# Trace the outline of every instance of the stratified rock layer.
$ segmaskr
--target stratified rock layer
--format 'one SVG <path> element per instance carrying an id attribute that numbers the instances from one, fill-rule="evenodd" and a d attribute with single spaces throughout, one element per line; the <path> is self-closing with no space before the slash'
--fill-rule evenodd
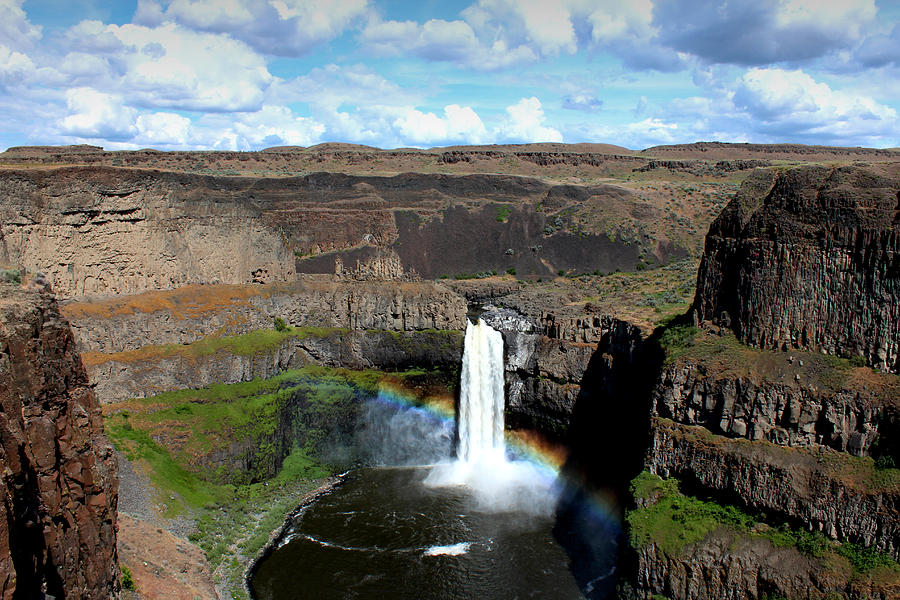
<path id="1" fill-rule="evenodd" d="M 81 352 L 122 352 L 153 344 L 187 344 L 210 335 L 238 335 L 258 329 L 271 329 L 276 316 L 293 326 L 333 327 L 364 330 L 416 331 L 428 329 L 465 330 L 466 302 L 443 286 L 432 282 L 372 281 L 344 281 L 325 276 L 304 276 L 299 281 L 264 285 L 195 285 L 169 291 L 151 292 L 99 301 L 70 302 L 61 308 L 71 322 Z"/>
<path id="2" fill-rule="evenodd" d="M 0 480 L 0 598 L 39 598 L 42 592 L 57 598 L 103 600 L 117 596 L 119 590 L 116 545 L 116 512 L 118 484 L 112 450 L 103 433 L 102 415 L 78 355 L 69 325 L 60 315 L 55 300 L 45 292 L 22 290 L 0 283 L 0 464 L 4 468 Z"/>
<path id="3" fill-rule="evenodd" d="M 746 507 L 821 531 L 830 537 L 872 546 L 900 558 L 900 491 L 893 485 L 882 485 L 868 464 L 868 474 L 860 460 L 837 452 L 818 453 L 784 448 L 762 442 L 731 440 L 711 434 L 703 428 L 686 426 L 654 418 L 651 442 L 647 452 L 646 465 L 651 472 L 665 478 L 677 477 L 693 489 L 699 489 L 736 502 Z"/>
<path id="4" fill-rule="evenodd" d="M 674 600 L 754 600 L 762 598 L 804 598 L 825 600 L 835 598 L 864 598 L 870 600 L 892 600 L 900 591 L 897 585 L 873 581 L 869 578 L 854 577 L 850 568 L 823 564 L 823 561 L 803 556 L 796 548 L 774 547 L 770 541 L 760 537 L 738 537 L 726 531 L 719 530 L 702 541 L 692 545 L 676 556 L 669 555 L 655 544 L 649 544 L 638 553 L 637 578 L 640 597 L 649 600 L 662 596 Z"/>
<path id="5" fill-rule="evenodd" d="M 681 360 L 665 367 L 653 391 L 652 406 L 655 415 L 688 425 L 698 425 L 728 437 L 767 441 L 784 446 L 801 447 L 823 446 L 861 456 L 871 455 L 875 442 L 882 443 L 881 453 L 888 454 L 893 449 L 890 441 L 900 438 L 900 403 L 897 398 L 900 384 L 893 375 L 871 375 L 849 380 L 836 389 L 825 389 L 806 382 L 806 377 L 800 377 L 803 368 L 796 365 L 804 361 L 779 353 L 765 358 L 781 367 L 792 366 L 798 371 L 796 378 L 782 376 L 777 379 L 747 374 L 712 373 L 714 361 Z"/>
<path id="6" fill-rule="evenodd" d="M 783 171 L 762 170 L 755 173 L 710 228 L 699 273 L 694 307 L 700 320 L 710 320 L 731 328 L 743 342 L 765 348 L 797 347 L 846 356 L 862 356 L 874 367 L 900 373 L 900 162 L 874 167 L 807 167 Z"/>

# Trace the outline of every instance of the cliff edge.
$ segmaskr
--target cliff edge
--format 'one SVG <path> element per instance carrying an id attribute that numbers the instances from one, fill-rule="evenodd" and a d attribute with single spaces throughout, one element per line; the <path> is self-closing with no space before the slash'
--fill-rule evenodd
<path id="1" fill-rule="evenodd" d="M 840 356 L 863 357 L 870 366 L 895 373 L 900 372 L 900 305 L 894 300 L 900 296 L 900 163 L 877 166 L 808 167 L 786 170 L 760 170 L 744 182 L 739 193 L 713 223 L 708 234 L 699 273 L 694 309 L 699 319 L 730 328 L 742 342 L 763 348 L 801 348 Z"/>
<path id="2" fill-rule="evenodd" d="M 73 599 L 105 599 L 118 597 L 119 585 L 116 543 L 116 515 L 118 482 L 112 449 L 105 436 L 100 408 L 83 367 L 68 322 L 60 315 L 55 297 L 43 290 L 28 290 L 0 282 L 0 465 L 4 466 L 0 478 L 0 599 L 45 597 Z"/>

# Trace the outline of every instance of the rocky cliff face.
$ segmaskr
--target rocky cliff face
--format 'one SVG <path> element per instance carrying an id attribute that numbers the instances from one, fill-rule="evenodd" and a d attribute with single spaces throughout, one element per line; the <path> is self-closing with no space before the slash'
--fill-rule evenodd
<path id="1" fill-rule="evenodd" d="M 761 170 L 744 183 L 740 192 L 710 228 L 699 273 L 694 309 L 700 320 L 710 320 L 731 328 L 742 342 L 765 348 L 806 348 L 831 354 L 864 357 L 871 366 L 900 373 L 900 279 L 900 163 L 893 162 L 877 167 L 807 167 L 783 171 Z"/>
<path id="2" fill-rule="evenodd" d="M 871 600 L 888 600 L 900 593 L 898 586 L 851 576 L 848 569 L 825 564 L 819 560 L 803 556 L 794 548 L 775 547 L 767 539 L 750 537 L 737 537 L 726 531 L 717 531 L 701 542 L 693 545 L 677 556 L 668 555 L 655 544 L 650 544 L 641 550 L 638 557 L 637 576 L 638 587 L 644 592 L 639 597 L 651 600 L 659 595 L 677 600 L 689 599 L 704 600 L 757 600 L 763 598 L 865 598 Z"/>
<path id="3" fill-rule="evenodd" d="M 345 281 L 323 276 L 303 276 L 298 281 L 264 285 L 226 285 L 188 286 L 170 291 L 152 292 L 100 301 L 69 302 L 61 308 L 71 323 L 81 351 L 106 353 L 133 350 L 146 345 L 187 344 L 210 335 L 236 335 L 259 329 L 271 329 L 275 317 L 284 319 L 288 325 L 369 330 L 412 331 L 428 329 L 449 330 L 465 330 L 466 302 L 443 286 L 430 282 L 374 281 Z"/>
<path id="4" fill-rule="evenodd" d="M 900 491 L 893 485 L 882 482 L 872 465 L 836 452 L 817 453 L 737 440 L 733 441 L 709 433 L 703 428 L 691 427 L 657 419 L 653 423 L 651 441 L 645 462 L 651 472 L 665 478 L 677 477 L 692 487 L 728 499 L 739 504 L 824 533 L 833 539 L 847 540 L 874 547 L 900 558 Z"/>
<path id="5" fill-rule="evenodd" d="M 642 339 L 642 330 L 609 316 L 577 311 L 547 311 L 529 317 L 515 310 L 491 308 L 481 316 L 490 325 L 502 333 L 505 341 L 506 407 L 508 422 L 513 427 L 534 428 L 561 439 L 568 435 L 579 399 L 583 397 L 583 384 L 591 386 L 599 382 L 608 385 L 614 363 L 629 366 Z M 595 372 L 589 372 L 593 360 L 596 367 Z M 600 374 L 599 370 L 605 370 L 606 376 Z"/>
<path id="6" fill-rule="evenodd" d="M 0 264 L 22 265 L 31 272 L 46 272 L 61 297 L 129 294 L 146 290 L 169 289 L 192 283 L 262 283 L 294 279 L 294 273 L 334 273 L 336 258 L 349 267 L 385 249 L 396 253 L 401 270 L 427 277 L 517 269 L 520 276 L 531 274 L 549 276 L 561 269 L 583 272 L 634 268 L 645 251 L 662 261 L 686 251 L 667 242 L 636 234 L 648 218 L 662 226 L 662 215 L 629 189 L 610 185 L 553 185 L 537 179 L 502 175 L 454 175 L 406 173 L 390 177 L 356 176 L 337 173 L 315 173 L 301 177 L 228 177 L 98 166 L 43 169 L 0 169 Z M 600 232 L 609 226 L 634 239 L 634 244 Z M 599 214 L 610 205 L 617 211 L 607 224 Z"/>
<path id="7" fill-rule="evenodd" d="M 119 587 L 116 548 L 116 512 L 118 481 L 111 447 L 104 436 L 99 405 L 82 366 L 67 322 L 60 316 L 56 302 L 45 292 L 22 290 L 0 282 L 0 463 L 5 468 L 0 478 L 0 598 L 39 598 L 43 592 L 56 598 L 100 600 L 118 596 Z"/>
<path id="8" fill-rule="evenodd" d="M 897 401 L 898 382 L 891 376 L 860 378 L 836 389 L 829 389 L 809 384 L 800 375 L 776 380 L 741 374 L 710 373 L 710 365 L 701 361 L 683 360 L 666 366 L 653 391 L 652 408 L 655 415 L 688 425 L 700 425 L 715 433 L 734 438 L 769 441 L 776 444 L 795 447 L 812 447 L 823 446 L 861 456 L 871 455 L 873 442 L 900 439 L 900 406 Z M 766 357 L 787 367 L 804 361 L 784 354 Z"/>
<path id="9" fill-rule="evenodd" d="M 180 346 L 171 351 L 166 348 L 147 348 L 138 351 L 107 354 L 85 353 L 85 361 L 91 381 L 95 382 L 97 397 L 105 404 L 181 389 L 196 389 L 219 383 L 234 383 L 272 377 L 286 370 L 312 365 L 358 369 L 372 368 L 393 371 L 423 366 L 451 369 L 462 361 L 462 334 L 456 331 L 401 332 L 324 329 L 287 337 L 279 342 L 261 348 L 239 352 L 226 347 L 214 352 L 197 351 L 193 345 Z"/>

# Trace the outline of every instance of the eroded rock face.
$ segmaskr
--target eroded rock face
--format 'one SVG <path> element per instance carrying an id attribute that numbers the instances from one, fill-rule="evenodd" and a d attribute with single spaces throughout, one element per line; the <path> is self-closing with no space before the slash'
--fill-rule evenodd
<path id="1" fill-rule="evenodd" d="M 654 544 L 649 544 L 638 552 L 637 581 L 642 597 L 651 600 L 657 593 L 676 600 L 754 600 L 765 597 L 804 598 L 868 598 L 872 600 L 888 600 L 895 597 L 900 591 L 896 585 L 874 583 L 871 579 L 853 578 L 848 569 L 840 570 L 803 556 L 794 548 L 776 548 L 767 539 L 747 537 L 737 538 L 725 531 L 717 531 L 702 541 L 686 548 L 677 556 L 671 556 Z"/>
<path id="2" fill-rule="evenodd" d="M 739 440 L 731 440 L 710 434 L 703 429 L 655 419 L 652 426 L 651 442 L 647 451 L 646 466 L 651 472 L 664 478 L 677 477 L 693 489 L 701 489 L 720 497 L 729 498 L 755 511 L 762 511 L 790 522 L 802 523 L 835 539 L 846 540 L 877 548 L 897 558 L 900 554 L 900 496 L 895 489 L 883 489 L 858 470 L 858 466 L 833 452 L 818 454 Z"/>
<path id="3" fill-rule="evenodd" d="M 4 468 L 0 480 L 0 598 L 38 598 L 42 591 L 57 598 L 101 600 L 118 596 L 119 586 L 116 547 L 116 514 L 118 483 L 112 450 L 103 433 L 102 415 L 78 355 L 68 323 L 60 316 L 56 302 L 49 294 L 0 284 L 0 464 Z"/>
<path id="4" fill-rule="evenodd" d="M 812 387 L 794 381 L 778 382 L 744 376 L 709 376 L 703 362 L 680 361 L 665 368 L 653 392 L 652 405 L 655 415 L 684 424 L 702 426 L 717 434 L 752 440 L 764 440 L 781 445 L 797 447 L 825 446 L 859 456 L 870 455 L 874 442 L 900 438 L 900 411 L 895 400 L 896 388 L 885 390 L 886 396 L 863 388 L 848 387 L 835 392 Z"/>
<path id="5" fill-rule="evenodd" d="M 874 167 L 806 167 L 784 171 L 764 170 L 755 173 L 710 228 L 699 273 L 694 309 L 700 320 L 709 320 L 731 328 L 741 341 L 764 348 L 801 347 L 831 354 L 864 357 L 871 366 L 900 373 L 900 162 Z"/>
<path id="6" fill-rule="evenodd" d="M 237 335 L 260 329 L 272 329 L 274 317 L 283 318 L 288 325 L 370 330 L 411 331 L 430 329 L 461 330 L 465 328 L 466 305 L 463 299 L 443 286 L 430 282 L 344 281 L 325 276 L 304 276 L 299 281 L 267 285 L 246 285 L 188 286 L 174 291 L 152 292 L 95 302 L 74 302 L 63 305 L 62 310 L 71 322 L 80 349 L 84 352 L 121 352 L 152 344 L 186 344 L 210 335 Z"/>
<path id="7" fill-rule="evenodd" d="M 202 388 L 218 383 L 228 384 L 272 377 L 286 370 L 312 365 L 358 369 L 373 368 L 394 371 L 425 365 L 438 368 L 451 368 L 461 362 L 463 338 L 461 333 L 453 331 L 401 332 L 355 330 L 351 331 L 331 330 L 304 337 L 289 337 L 274 347 L 253 353 L 237 354 L 224 349 L 212 354 L 175 353 L 162 357 L 145 357 L 138 353 L 125 353 L 110 355 L 85 354 L 89 376 L 96 386 L 96 394 L 103 404 L 150 396 L 167 391 Z"/>
<path id="8" fill-rule="evenodd" d="M 565 438 L 568 434 L 585 379 L 589 378 L 588 384 L 610 385 L 614 363 L 630 364 L 642 339 L 641 329 L 613 317 L 579 311 L 545 311 L 535 315 L 525 315 L 515 310 L 490 307 L 482 316 L 488 324 L 502 332 L 504 339 L 506 382 L 506 407 L 508 426 L 533 428 L 558 438 Z M 595 373 L 588 372 L 593 363 L 596 367 Z"/>

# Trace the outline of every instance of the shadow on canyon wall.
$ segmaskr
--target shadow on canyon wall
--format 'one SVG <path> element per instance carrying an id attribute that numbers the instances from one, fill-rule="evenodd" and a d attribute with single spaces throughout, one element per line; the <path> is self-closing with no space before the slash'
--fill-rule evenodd
<path id="1" fill-rule="evenodd" d="M 642 470 L 644 457 L 649 441 L 652 390 L 662 369 L 664 353 L 659 340 L 665 329 L 660 326 L 632 352 L 615 351 L 602 342 L 591 359 L 583 377 L 568 433 L 569 456 L 560 473 L 563 491 L 558 504 L 554 536 L 570 557 L 570 567 L 583 594 L 590 600 L 617 598 L 616 586 L 630 570 L 630 555 L 625 551 L 624 512 L 630 502 L 629 483 Z M 670 322 L 669 326 L 689 322 L 687 313 Z"/>

